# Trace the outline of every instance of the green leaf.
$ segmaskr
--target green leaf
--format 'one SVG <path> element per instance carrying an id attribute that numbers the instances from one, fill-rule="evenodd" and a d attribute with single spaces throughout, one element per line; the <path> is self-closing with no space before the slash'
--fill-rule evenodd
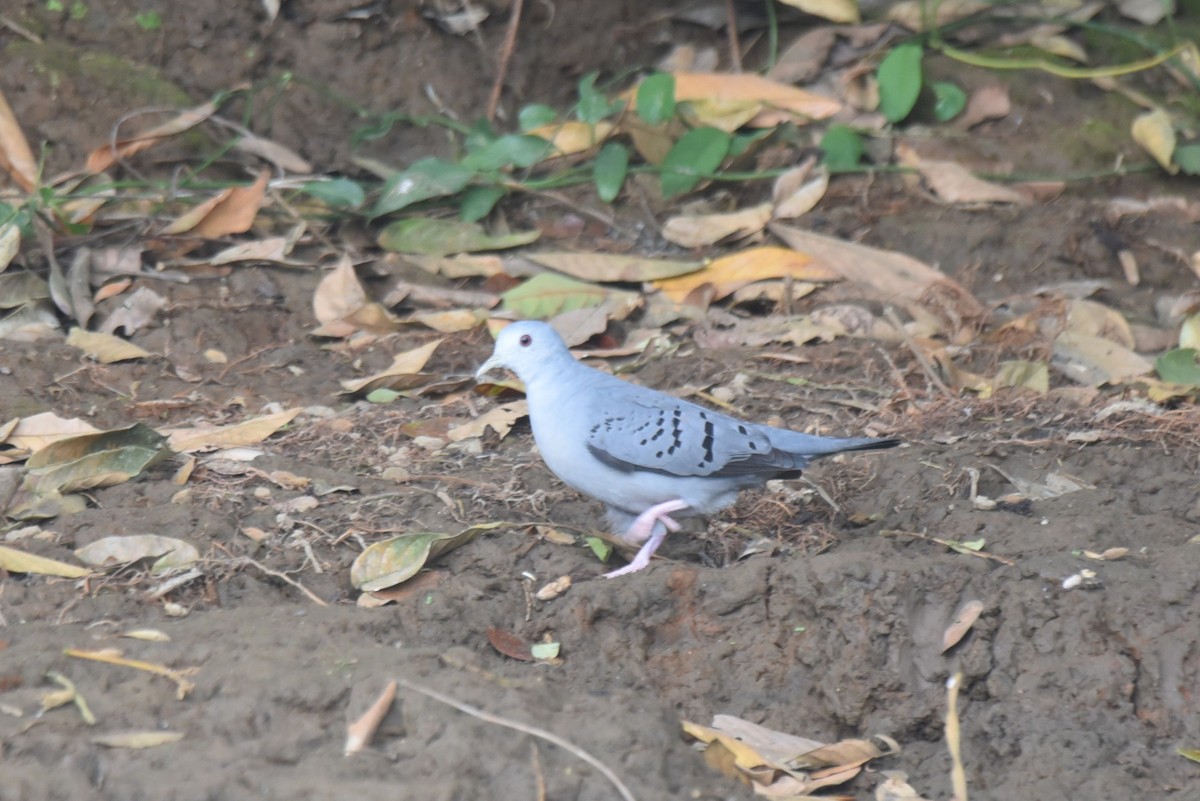
<path id="1" fill-rule="evenodd" d="M 755 144 L 769 136 L 773 133 L 773 129 L 762 129 L 762 130 L 745 133 L 735 134 L 732 138 L 728 155 L 731 159 L 739 157 L 745 153 Z"/>
<path id="2" fill-rule="evenodd" d="M 467 222 L 475 222 L 484 218 L 490 213 L 497 203 L 508 191 L 503 187 L 498 185 L 483 185 L 472 187 L 465 192 L 460 207 L 460 219 Z"/>
<path id="3" fill-rule="evenodd" d="M 884 59 L 878 68 L 877 75 L 880 97 L 880 110 L 891 123 L 899 122 L 908 116 L 916 104 L 922 84 L 921 60 L 923 55 L 923 48 L 917 43 L 907 43 L 894 48 Z"/>
<path id="4" fill-rule="evenodd" d="M 620 101 L 610 102 L 607 97 L 593 87 L 598 76 L 598 72 L 590 72 L 580 80 L 578 87 L 579 100 L 576 109 L 576 115 L 583 122 L 594 123 L 598 122 L 618 111 L 624 106 Z"/>
<path id="5" fill-rule="evenodd" d="M 729 150 L 732 137 L 727 133 L 712 127 L 702 127 L 690 131 L 678 140 L 668 153 L 661 166 L 661 184 L 664 197 L 669 198 L 690 191 L 707 175 L 717 171 Z"/>
<path id="6" fill-rule="evenodd" d="M 820 141 L 819 145 L 824 154 L 824 163 L 830 170 L 847 170 L 857 168 L 865 152 L 865 145 L 860 135 L 850 127 L 842 124 L 835 124 L 830 126 Z"/>
<path id="7" fill-rule="evenodd" d="M 518 117 L 520 131 L 526 132 L 542 126 L 552 124 L 557 118 L 557 112 L 553 107 L 543 104 L 530 104 L 519 110 Z"/>
<path id="8" fill-rule="evenodd" d="M 388 404 L 400 397 L 400 393 L 396 390 L 385 388 L 378 388 L 368 393 L 365 398 L 369 403 L 378 404 Z"/>
<path id="9" fill-rule="evenodd" d="M 595 536 L 587 536 L 584 541 L 601 562 L 607 563 L 613 551 L 613 547 L 607 541 Z"/>
<path id="10" fill-rule="evenodd" d="M 553 273 L 542 273 L 502 294 L 501 310 L 516 312 L 526 319 L 546 319 L 568 311 L 599 306 L 612 299 L 625 300 L 636 297 L 636 293 L 614 290 Z"/>
<path id="11" fill-rule="evenodd" d="M 1200 386 L 1200 367 L 1197 363 L 1198 350 L 1190 348 L 1178 348 L 1165 353 L 1156 360 L 1155 368 L 1161 379 L 1168 382 L 1190 386 Z"/>
<path id="12" fill-rule="evenodd" d="M 415 575 L 428 563 L 442 555 L 469 542 L 479 534 L 509 524 L 498 522 L 473 526 L 456 533 L 430 532 L 416 532 L 403 535 L 371 545 L 358 556 L 352 565 L 350 575 L 352 586 L 367 592 L 381 590 L 403 582 Z"/>
<path id="13" fill-rule="evenodd" d="M 946 122 L 952 119 L 962 112 L 967 102 L 967 96 L 964 90 L 954 83 L 942 81 L 932 83 L 932 86 L 936 100 L 933 114 L 938 122 Z"/>
<path id="14" fill-rule="evenodd" d="M 636 99 L 636 111 L 638 116 L 650 125 L 659 125 L 667 122 L 673 117 L 675 110 L 675 78 L 672 74 L 659 72 L 646 77 L 638 88 Z"/>
<path id="15" fill-rule="evenodd" d="M 608 142 L 601 149 L 593 162 L 593 178 L 599 198 L 606 203 L 611 203 L 618 195 L 623 185 L 628 172 L 629 152 L 625 146 L 617 142 Z"/>
<path id="16" fill-rule="evenodd" d="M 461 162 L 461 167 L 477 172 L 492 172 L 514 166 L 520 168 L 530 167 L 553 154 L 553 148 L 547 141 L 539 137 L 521 134 L 510 134 L 498 138 L 489 142 L 465 156 Z"/>
<path id="17" fill-rule="evenodd" d="M 1195 143 L 1176 147 L 1173 156 L 1174 163 L 1178 165 L 1183 172 L 1188 175 L 1200 175 L 1200 143 Z"/>
<path id="18" fill-rule="evenodd" d="M 504 249 L 531 243 L 539 237 L 539 231 L 521 232 L 495 236 L 488 235 L 479 224 L 452 220 L 443 220 L 424 218 L 414 218 L 396 221 L 390 224 L 381 232 L 378 241 L 381 247 L 390 251 L 440 256 L 464 252 Z"/>
<path id="19" fill-rule="evenodd" d="M 544 642 L 531 645 L 530 652 L 534 659 L 539 660 L 551 660 L 555 659 L 559 656 L 561 644 L 557 642 Z"/>
<path id="20" fill-rule="evenodd" d="M 348 178 L 336 178 L 332 179 L 313 181 L 304 184 L 300 187 L 301 191 L 323 202 L 334 209 L 343 210 L 352 210 L 361 207 L 365 200 L 365 192 L 361 184 Z"/>
<path id="21" fill-rule="evenodd" d="M 380 216 L 400 210 L 421 201 L 455 194 L 465 188 L 477 173 L 473 170 L 459 164 L 426 157 L 388 179 L 384 185 L 371 216 Z"/>

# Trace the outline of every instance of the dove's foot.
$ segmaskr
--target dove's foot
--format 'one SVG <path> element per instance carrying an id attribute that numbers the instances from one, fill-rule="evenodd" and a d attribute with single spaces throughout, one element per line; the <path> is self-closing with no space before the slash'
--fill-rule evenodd
<path id="1" fill-rule="evenodd" d="M 604 574 L 607 579 L 639 571 L 647 566 L 652 556 L 665 539 L 668 532 L 679 531 L 680 525 L 668 515 L 672 512 L 680 511 L 688 508 L 688 504 L 680 500 L 673 500 L 656 505 L 642 512 L 621 538 L 631 544 L 644 543 L 632 561 L 626 567 Z"/>

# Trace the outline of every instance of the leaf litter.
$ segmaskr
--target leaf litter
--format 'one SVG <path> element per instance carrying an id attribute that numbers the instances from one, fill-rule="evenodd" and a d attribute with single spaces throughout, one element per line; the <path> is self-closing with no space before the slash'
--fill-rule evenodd
<path id="1" fill-rule="evenodd" d="M 683 300 L 700 287 L 703 307 L 726 302 L 717 312 L 736 309 L 740 319 L 768 319 L 782 314 L 805 295 L 796 293 L 796 283 L 812 284 L 807 293 L 822 305 L 826 299 L 826 287 L 839 277 L 842 284 L 854 284 L 852 301 L 867 304 L 891 302 L 908 318 L 900 323 L 910 335 L 897 340 L 894 326 L 875 327 L 870 321 L 884 319 L 868 310 L 863 322 L 846 323 L 847 314 L 837 326 L 821 326 L 810 315 L 803 323 L 814 327 L 806 330 L 794 319 L 784 340 L 798 343 L 858 333 L 879 341 L 903 341 L 916 353 L 942 355 L 942 365 L 955 365 L 962 380 L 947 379 L 953 390 L 971 390 L 982 400 L 1009 393 L 1031 392 L 1043 396 L 1060 387 L 1063 377 L 1090 386 L 1106 386 L 1109 392 L 1122 392 L 1133 386 L 1143 386 L 1154 365 L 1125 337 L 1120 325 L 1090 333 L 1069 327 L 1054 334 L 1040 330 L 1032 331 L 1034 343 L 1042 346 L 1042 352 L 1027 344 L 1006 354 L 1015 357 L 1000 361 L 994 371 L 980 368 L 981 381 L 974 381 L 968 344 L 995 325 L 984 306 L 961 283 L 945 277 L 939 268 L 901 253 L 868 248 L 856 243 L 835 241 L 834 245 L 774 225 L 765 230 L 763 206 L 750 206 L 732 215 L 741 221 L 726 233 L 710 238 L 722 229 L 712 217 L 691 217 L 685 246 L 698 247 L 733 236 L 774 236 L 788 246 L 787 260 L 808 260 L 834 277 L 820 281 L 801 281 L 796 274 L 786 274 L 787 284 L 771 290 L 753 287 L 763 278 L 726 290 L 743 279 L 722 274 L 728 263 L 722 259 L 756 252 L 745 248 L 690 267 L 683 272 L 704 278 L 683 296 Z M 503 230 L 455 225 L 393 229 L 391 242 L 428 252 L 418 258 L 433 271 L 456 280 L 504 276 L 515 281 L 517 288 L 527 287 L 528 296 L 510 294 L 499 313 L 477 308 L 448 308 L 434 315 L 414 313 L 407 319 L 444 333 L 459 334 L 482 328 L 502 316 L 537 312 L 537 316 L 556 317 L 581 311 L 594 311 L 587 325 L 579 324 L 579 330 L 592 333 L 575 344 L 602 344 L 600 351 L 615 354 L 621 350 L 625 328 L 618 324 L 649 310 L 657 294 L 667 294 L 662 287 L 650 288 L 643 284 L 665 277 L 638 272 L 641 257 L 610 256 L 625 259 L 617 278 L 602 278 L 602 263 L 611 254 L 587 254 L 567 271 L 546 260 L 538 262 L 555 272 L 532 275 L 509 275 L 504 261 L 488 255 L 475 262 L 463 260 L 459 254 L 480 247 L 489 249 L 513 246 L 526 234 L 511 235 Z M 705 123 L 738 131 L 743 124 L 770 125 L 784 115 L 794 120 L 799 116 L 816 118 L 841 107 L 840 101 L 819 97 L 807 99 L 804 107 L 794 93 L 770 94 L 779 90 L 750 76 L 701 76 L 680 72 L 675 76 L 678 101 L 689 105 L 684 111 L 692 124 Z M 212 199 L 201 213 L 176 218 L 180 230 L 168 229 L 173 235 L 187 230 L 212 239 L 248 233 L 259 220 L 259 205 L 270 201 L 264 172 L 243 193 L 233 189 Z M 333 336 L 350 337 L 365 331 L 385 342 L 400 326 L 393 304 L 370 305 L 360 281 L 361 303 L 352 303 L 353 287 L 343 287 L 346 295 L 329 308 L 344 311 L 319 322 L 344 322 L 344 333 Z M 930 170 L 944 166 L 926 161 L 913 162 L 946 203 L 992 202 L 1007 196 L 990 184 L 982 184 L 950 161 L 944 170 L 957 184 L 949 192 Z M 789 218 L 808 212 L 810 203 L 819 203 L 829 187 L 827 178 L 775 196 L 772 219 Z M 133 159 L 140 148 L 153 146 L 176 127 L 179 131 L 204 119 L 203 106 L 164 127 L 123 143 L 112 158 Z M 272 423 L 223 438 L 219 433 L 207 440 L 172 438 L 172 443 L 182 449 L 181 441 L 193 451 L 264 438 L 279 429 Z M 251 261 L 277 261 L 286 254 L 283 240 L 263 240 L 235 245 Z M 583 152 L 619 130 L 590 126 L 577 145 L 561 145 L 559 151 Z M 1069 56 L 1078 52 L 1055 34 L 1045 33 L 1036 38 L 1036 46 Z M 489 429 L 503 437 L 504 431 L 483 420 L 504 406 L 478 415 L 471 409 L 470 437 L 483 436 Z M 654 327 L 660 333 L 686 342 L 692 335 L 686 315 L 668 321 L 682 325 Z M 846 13 L 837 3 L 795 3 L 813 13 L 835 19 Z M 88 324 L 84 291 L 65 304 L 64 314 L 80 316 L 81 329 Z M 749 327 L 729 326 L 725 346 L 750 343 Z M 47 297 L 16 294 L 14 309 L 30 310 Z M 1004 103 L 996 103 L 971 124 L 1004 117 Z M 105 289 L 118 298 L 128 289 L 113 281 L 96 290 L 97 303 Z M 953 544 L 977 553 L 982 540 L 935 540 Z M 1171 149 L 1160 144 L 1156 159 L 1169 170 Z M 0 449 L 0 457 L 20 453 L 19 437 Z M 564 291 L 555 273 L 565 273 L 578 282 Z M 24 335 L 37 328 L 34 320 L 12 330 Z M 434 370 L 416 380 L 434 383 L 443 376 Z M 127 337 L 136 334 L 143 324 L 124 328 Z M 235 260 L 218 254 L 211 262 L 231 263 Z M 425 365 L 401 375 L 418 376 Z M 615 283 L 634 286 L 600 287 L 601 283 Z M 708 223 L 714 225 L 707 237 L 701 236 Z M 162 306 L 143 319 L 152 319 Z M 494 418 L 503 426 L 504 414 Z M 1122 314 L 1112 310 L 1114 316 L 1124 321 Z M 1166 131 L 1159 133 L 1160 140 L 1170 135 Z M 764 280 L 786 280 L 776 275 Z M 1186 393 L 1168 398 L 1188 398 Z M 1172 375 L 1188 378 L 1187 372 Z M 807 336 L 812 329 L 822 333 Z M 57 324 L 46 324 L 53 331 Z M 529 259 L 539 261 L 536 253 Z"/>

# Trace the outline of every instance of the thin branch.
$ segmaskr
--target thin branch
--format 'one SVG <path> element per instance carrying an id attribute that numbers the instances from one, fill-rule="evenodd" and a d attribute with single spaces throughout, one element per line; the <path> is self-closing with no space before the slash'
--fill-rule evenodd
<path id="1" fill-rule="evenodd" d="M 438 701 L 486 722 L 521 732 L 546 741 L 558 746 L 590 765 L 608 779 L 625 801 L 636 801 L 635 797 L 629 789 L 614 772 L 589 753 L 549 731 L 494 715 L 456 700 L 436 691 L 400 678 L 396 681 L 404 687 Z"/>

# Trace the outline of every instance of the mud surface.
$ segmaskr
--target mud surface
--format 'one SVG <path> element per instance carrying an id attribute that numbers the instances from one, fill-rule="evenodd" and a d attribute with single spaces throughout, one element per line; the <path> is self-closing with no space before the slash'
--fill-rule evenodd
<path id="1" fill-rule="evenodd" d="M 411 420 L 470 417 L 488 402 L 403 399 L 384 406 L 339 397 L 339 380 L 365 374 L 434 334 L 415 330 L 360 354 L 327 348 L 309 335 L 318 272 L 253 269 L 191 285 L 155 284 L 171 300 L 160 325 L 134 338 L 163 359 L 99 367 L 63 344 L 0 346 L 0 420 L 50 410 L 104 427 L 236 421 L 269 405 L 310 407 L 242 476 L 201 469 L 185 489 L 172 482 L 173 462 L 136 482 L 93 492 L 88 510 L 49 522 L 54 536 L 20 546 L 54 558 L 111 533 L 153 533 L 189 539 L 206 555 L 202 577 L 160 599 L 144 569 L 85 583 L 7 575 L 0 590 L 0 700 L 30 712 L 51 671 L 71 678 L 101 721 L 91 730 L 69 708 L 22 718 L 0 714 L 0 797 L 7 799 L 374 799 L 541 798 L 613 799 L 613 787 L 576 757 L 403 689 L 371 753 L 343 758 L 345 727 L 393 676 L 428 686 L 489 713 L 547 729 L 597 756 L 644 798 L 751 798 L 750 791 L 714 771 L 682 740 L 679 723 L 728 713 L 817 740 L 887 733 L 904 751 L 872 767 L 899 770 L 928 798 L 951 796 L 943 722 L 948 677 L 962 671 L 962 750 L 973 799 L 1194 798 L 1200 771 L 1175 749 L 1200 746 L 1200 612 L 1198 452 L 1192 410 L 1113 409 L 1120 392 L 967 400 L 941 394 L 905 346 L 844 338 L 795 351 L 806 387 L 751 377 L 735 404 L 748 417 L 826 433 L 900 435 L 906 448 L 817 464 L 808 475 L 840 510 L 803 482 L 749 496 L 694 536 L 673 536 L 649 570 L 610 582 L 588 548 L 550 543 L 529 526 L 497 530 L 447 555 L 410 595 L 382 609 L 357 609 L 348 567 L 365 545 L 401 530 L 456 531 L 472 523 L 509 519 L 582 531 L 601 522 L 600 508 L 563 487 L 539 462 L 526 426 L 475 453 L 426 452 L 398 429 Z M 19 3 L 13 14 L 55 46 L 126 54 L 136 35 L 144 64 L 196 101 L 243 80 L 266 82 L 285 70 L 362 103 L 425 112 L 427 82 L 451 108 L 480 107 L 503 22 L 485 24 L 482 43 L 442 34 L 401 2 L 369 23 L 334 20 L 344 3 L 290 2 L 278 23 L 266 24 L 253 3 L 160 3 L 166 26 L 154 35 L 133 27 L 125 3 L 95 3 L 85 20 L 48 23 L 41 3 Z M 1195 249 L 1195 225 L 1170 214 L 1119 221 L 1108 230 L 1139 253 L 1143 282 L 1131 289 L 1098 222 L 1111 195 L 1160 196 L 1183 187 L 1129 180 L 1085 184 L 1036 209 L 948 210 L 895 177 L 840 181 L 810 222 L 819 231 L 919 255 L 961 281 L 995 312 L 1043 285 L 1084 278 L 1107 281 L 1097 298 L 1135 320 L 1154 321 L 1156 303 L 1194 288 L 1195 278 L 1169 252 Z M 578 73 L 651 63 L 678 30 L 626 3 L 558 2 L 552 21 L 536 2 L 512 71 L 513 101 L 561 102 Z M 75 162 L 126 107 L 83 80 L 59 83 L 27 66 L 24 40 L 0 29 L 5 91 L 31 138 L 49 138 L 63 164 Z M 266 130 L 325 169 L 346 165 L 352 119 L 331 113 L 327 93 L 285 92 Z M 746 349 L 701 350 L 685 337 L 679 352 L 632 375 L 660 389 L 728 384 L 760 354 Z M 64 656 L 64 648 L 101 648 L 195 672 L 196 689 L 182 702 L 168 680 Z M 489 627 L 562 642 L 562 665 L 536 665 L 503 658 L 487 643 Z M 1057 498 L 977 510 L 969 497 L 974 470 L 979 494 L 1001 499 L 1021 481 L 1071 477 L 1086 488 Z M 1091 114 L 1086 90 L 1050 81 L 1054 117 L 1030 103 L 1029 126 L 1074 130 Z M 428 367 L 434 373 L 469 374 L 490 352 L 485 332 L 453 335 Z M 97 730 L 166 729 L 185 733 L 182 743 L 145 750 L 107 749 L 90 741 Z M 942 633 L 964 601 L 982 600 L 985 610 L 965 642 L 942 655 Z M 280 469 L 339 490 L 317 495 L 314 508 L 286 506 L 304 493 L 267 480 Z M 1036 133 L 994 130 L 988 144 L 1022 159 Z M 562 574 L 576 583 L 556 601 L 531 601 L 529 591 Z M 584 45 L 583 28 L 629 31 L 612 50 Z M 962 541 L 983 538 L 988 557 L 963 554 L 912 534 Z M 842 790 L 869 799 L 880 777 L 866 772 Z M 161 629 L 169 643 L 117 639 L 134 628 Z M 1099 563 L 1082 553 L 1129 548 L 1123 560 Z M 400 159 L 409 142 L 380 142 L 375 153 Z M 225 366 L 200 357 L 210 347 L 230 356 Z M 1047 163 L 1080 165 L 1071 153 L 1046 156 Z M 1063 581 L 1085 569 L 1095 572 L 1070 590 Z M 408 480 L 383 479 L 384 468 L 400 466 Z M 267 570 L 304 585 L 325 607 Z M 164 599 L 189 611 L 169 618 Z"/>

